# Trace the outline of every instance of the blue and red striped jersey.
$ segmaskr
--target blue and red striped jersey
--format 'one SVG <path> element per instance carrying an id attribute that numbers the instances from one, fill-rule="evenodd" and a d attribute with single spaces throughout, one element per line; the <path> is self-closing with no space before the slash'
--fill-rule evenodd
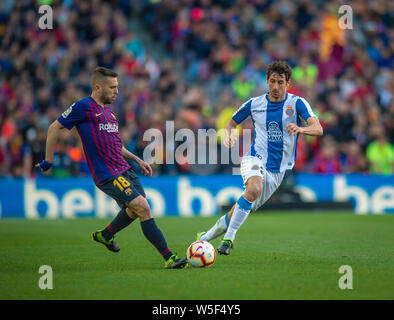
<path id="1" fill-rule="evenodd" d="M 110 107 L 107 106 L 103 107 L 96 103 L 93 98 L 90 96 L 75 102 L 57 119 L 64 127 L 70 130 L 75 126 L 78 132 L 82 142 L 84 151 L 90 171 L 95 183 L 98 184 L 111 177 L 122 174 L 131 167 L 123 157 L 121 152 L 122 148 L 122 144 L 118 128 L 118 123 L 116 118 Z"/>

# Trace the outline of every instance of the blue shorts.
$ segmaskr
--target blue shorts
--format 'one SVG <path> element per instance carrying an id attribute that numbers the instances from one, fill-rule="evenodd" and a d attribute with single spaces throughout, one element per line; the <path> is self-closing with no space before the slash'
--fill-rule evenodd
<path id="1" fill-rule="evenodd" d="M 97 184 L 97 187 L 116 201 L 119 206 L 123 209 L 127 207 L 130 202 L 140 195 L 147 197 L 137 175 L 131 168 L 126 171 L 120 175 L 108 179 L 101 183 Z"/>

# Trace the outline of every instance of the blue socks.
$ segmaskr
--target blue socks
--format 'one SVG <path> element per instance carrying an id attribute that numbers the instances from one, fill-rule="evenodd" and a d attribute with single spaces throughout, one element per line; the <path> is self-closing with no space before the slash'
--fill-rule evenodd
<path id="1" fill-rule="evenodd" d="M 140 223 L 143 232 L 146 238 L 153 244 L 163 257 L 167 261 L 173 254 L 171 251 L 168 247 L 165 239 L 162 233 L 158 227 L 157 226 L 154 219 L 152 218 L 153 219 L 146 220 Z"/>
<path id="2" fill-rule="evenodd" d="M 252 207 L 252 202 L 250 202 L 245 198 L 242 196 L 238 199 L 237 203 L 239 206 L 241 208 L 247 211 L 250 211 Z"/>
<path id="3" fill-rule="evenodd" d="M 123 229 L 129 225 L 135 220 L 130 217 L 129 217 L 125 209 L 122 209 L 109 225 L 103 230 L 102 231 L 102 235 L 105 240 L 110 240 L 115 234 Z"/>
<path id="4" fill-rule="evenodd" d="M 144 235 L 158 250 L 165 260 L 168 260 L 173 254 L 168 247 L 165 239 L 162 233 L 156 224 L 153 218 L 140 223 Z M 102 235 L 105 240 L 110 240 L 115 234 L 123 229 L 132 223 L 135 220 L 128 216 L 126 210 L 122 209 L 109 225 L 102 231 Z"/>

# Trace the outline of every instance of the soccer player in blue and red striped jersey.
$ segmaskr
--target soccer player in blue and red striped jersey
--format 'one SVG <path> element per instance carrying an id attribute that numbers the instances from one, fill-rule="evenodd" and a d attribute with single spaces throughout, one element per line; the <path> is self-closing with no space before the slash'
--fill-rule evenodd
<path id="1" fill-rule="evenodd" d="M 187 265 L 187 261 L 178 257 L 168 248 L 165 238 L 153 219 L 149 205 L 143 188 L 137 176 L 126 160 L 131 160 L 136 162 L 144 175 L 152 175 L 152 170 L 149 164 L 130 152 L 123 146 L 118 129 L 118 123 L 116 117 L 109 106 L 116 98 L 118 93 L 118 75 L 111 70 L 98 66 L 93 73 L 91 80 L 92 94 L 84 99 L 75 102 L 56 120 L 49 127 L 46 144 L 46 158 L 35 166 L 43 171 L 50 169 L 52 165 L 54 152 L 60 130 L 66 128 L 70 130 L 75 126 L 81 139 L 84 151 L 91 174 L 97 187 L 117 201 L 121 209 L 119 213 L 105 229 L 91 233 L 94 240 L 103 244 L 110 250 L 117 253 L 120 249 L 118 244 L 114 239 L 114 235 L 138 218 L 144 235 L 157 249 L 164 258 L 166 268 L 182 268 Z"/>

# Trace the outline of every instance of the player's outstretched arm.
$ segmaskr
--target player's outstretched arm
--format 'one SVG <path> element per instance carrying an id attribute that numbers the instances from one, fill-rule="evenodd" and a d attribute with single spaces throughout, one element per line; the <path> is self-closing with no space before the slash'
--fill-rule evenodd
<path id="1" fill-rule="evenodd" d="M 231 119 L 227 122 L 225 130 L 226 134 L 224 142 L 223 141 L 224 145 L 228 148 L 231 148 L 234 144 L 236 142 L 237 138 L 234 134 L 234 131 L 238 124 L 232 119 Z"/>
<path id="2" fill-rule="evenodd" d="M 54 153 L 56 144 L 58 140 L 59 134 L 61 129 L 65 128 L 64 127 L 58 120 L 55 120 L 50 126 L 48 130 L 46 144 L 46 151 L 45 160 L 35 165 L 36 168 L 40 168 L 42 172 L 43 171 L 46 171 L 51 168 L 53 161 Z"/>
<path id="3" fill-rule="evenodd" d="M 132 153 L 123 146 L 122 147 L 122 155 L 126 160 L 130 160 L 136 162 L 140 168 L 142 173 L 145 175 L 149 175 L 152 176 L 152 171 L 153 173 L 151 166 L 146 162 L 141 159 Z"/>
<path id="4" fill-rule="evenodd" d="M 322 136 L 323 134 L 323 129 L 317 117 L 309 117 L 307 120 L 307 126 L 305 127 L 298 127 L 295 123 L 291 123 L 286 126 L 286 129 L 289 135 L 295 135 L 298 133 L 302 133 L 307 135 L 316 136 Z"/>

